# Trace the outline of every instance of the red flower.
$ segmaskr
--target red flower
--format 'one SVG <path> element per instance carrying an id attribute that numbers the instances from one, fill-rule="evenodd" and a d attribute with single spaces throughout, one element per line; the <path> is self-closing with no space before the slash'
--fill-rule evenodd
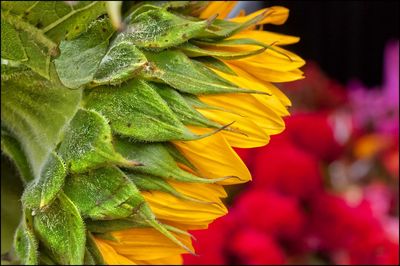
<path id="1" fill-rule="evenodd" d="M 268 147 L 258 150 L 257 154 L 252 161 L 253 186 L 259 188 L 273 189 L 285 194 L 291 195 L 305 199 L 309 199 L 318 191 L 322 188 L 322 181 L 319 168 L 318 163 L 314 157 L 308 153 L 290 144 L 290 142 L 282 143 L 276 143 L 274 138 Z"/>
<path id="2" fill-rule="evenodd" d="M 279 245 L 272 236 L 253 229 L 245 228 L 235 233 L 229 244 L 229 250 L 232 255 L 237 259 L 239 263 L 248 264 L 285 264 L 285 256 L 284 252 Z"/>
<path id="3" fill-rule="evenodd" d="M 194 256 L 190 254 L 183 254 L 184 264 L 188 265 L 207 264 L 212 264 L 219 265 L 228 263 L 225 252 L 224 251 L 228 234 L 230 234 L 235 230 L 234 227 L 236 223 L 232 214 L 230 212 L 229 214 L 216 220 L 211 224 L 209 225 L 208 229 L 202 230 L 193 231 L 189 232 L 197 239 L 192 242 L 198 256 Z"/>
<path id="4" fill-rule="evenodd" d="M 237 202 L 232 211 L 239 220 L 241 227 L 252 228 L 268 233 L 281 239 L 294 239 L 300 236 L 302 232 L 304 224 L 304 218 L 296 199 L 292 197 L 281 195 L 273 191 L 251 190 L 246 192 L 245 192 L 239 197 Z"/>
<path id="5" fill-rule="evenodd" d="M 327 161 L 332 161 L 340 155 L 342 148 L 336 140 L 335 138 L 333 129 L 329 122 L 329 118 L 327 114 L 321 113 L 298 113 L 286 119 L 287 129 L 287 133 L 295 144 L 299 147 L 313 154 L 318 158 Z"/>

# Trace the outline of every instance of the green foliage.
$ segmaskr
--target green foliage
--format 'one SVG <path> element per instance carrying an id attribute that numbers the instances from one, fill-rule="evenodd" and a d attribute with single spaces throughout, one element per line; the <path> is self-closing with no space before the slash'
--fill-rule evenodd
<path id="1" fill-rule="evenodd" d="M 1 150 L 11 159 L 12 159 L 20 175 L 20 176 L 24 183 L 27 183 L 35 178 L 33 176 L 26 157 L 18 141 L 3 130 L 1 132 Z"/>
<path id="2" fill-rule="evenodd" d="M 106 13 L 105 1 L 81 1 L 76 5 L 69 5 L 63 1 L 1 1 L 1 7 L 2 9 L 21 18 L 42 31 L 50 39 L 56 42 L 58 42 L 64 39 L 72 39 L 85 31 L 90 23 L 101 15 Z"/>
<path id="3" fill-rule="evenodd" d="M 81 96 L 81 91 L 76 91 L 68 90 L 64 87 L 55 81 L 50 81 L 43 78 L 31 71 L 26 71 L 13 74 L 13 78 L 6 80 L 2 79 L 1 100 L 1 116 L 2 126 L 6 128 L 17 140 L 20 144 L 29 162 L 30 167 L 35 178 L 39 178 L 41 170 L 48 157 L 62 138 L 62 134 L 65 128 L 76 112 Z"/>

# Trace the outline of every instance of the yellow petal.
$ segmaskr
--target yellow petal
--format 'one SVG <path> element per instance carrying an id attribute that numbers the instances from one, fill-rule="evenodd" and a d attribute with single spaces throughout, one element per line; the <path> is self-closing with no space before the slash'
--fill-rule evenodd
<path id="1" fill-rule="evenodd" d="M 300 39 L 299 37 L 281 34 L 276 33 L 267 31 L 251 30 L 245 30 L 247 31 L 242 31 L 236 34 L 229 38 L 227 39 L 233 39 L 246 38 L 253 39 L 255 40 L 263 43 L 269 45 L 275 44 L 276 45 L 285 45 L 297 43 Z"/>
<path id="2" fill-rule="evenodd" d="M 228 196 L 223 186 L 218 184 L 198 184 L 194 185 L 190 183 L 179 182 L 170 180 L 169 182 L 175 189 L 181 193 L 194 198 L 205 201 L 212 202 L 220 202 L 220 198 L 224 198 Z"/>
<path id="3" fill-rule="evenodd" d="M 183 263 L 183 259 L 181 255 L 177 255 L 173 256 L 159 259 L 151 260 L 139 260 L 135 261 L 137 264 L 142 265 L 182 265 Z"/>
<path id="4" fill-rule="evenodd" d="M 285 125 L 283 120 L 277 113 L 266 107 L 252 95 L 248 94 L 222 94 L 218 95 L 200 96 L 200 99 L 204 102 L 213 106 L 221 107 L 250 120 L 263 130 L 266 134 L 270 135 L 280 133 L 284 129 Z M 223 117 L 231 115 L 220 111 L 209 110 L 205 110 L 209 113 L 212 112 Z M 201 110 L 198 110 L 210 119 L 213 119 Z M 235 127 L 236 122 L 231 126 Z M 264 139 L 263 134 L 260 138 Z"/>
<path id="5" fill-rule="evenodd" d="M 226 176 L 236 176 L 240 178 L 240 180 L 236 178 L 232 178 L 219 182 L 221 184 L 234 184 L 246 182 L 251 180 L 251 176 L 246 166 L 229 144 L 221 132 L 219 132 L 206 138 L 194 141 L 179 141 L 173 142 L 177 147 L 190 162 L 197 168 L 201 175 L 211 178 L 216 178 Z"/>
<path id="6" fill-rule="evenodd" d="M 165 192 L 155 191 L 150 192 L 142 192 L 143 196 L 150 206 L 157 218 L 168 222 L 172 222 L 180 224 L 193 225 L 207 225 L 219 217 L 227 213 L 227 210 L 219 198 L 216 197 L 211 201 L 215 203 L 213 204 L 209 202 L 205 203 L 195 202 L 178 198 Z M 213 193 L 212 186 L 219 186 L 215 184 L 187 184 L 201 191 L 199 193 Z M 202 200 L 206 200 L 206 196 L 205 198 Z"/>
<path id="7" fill-rule="evenodd" d="M 274 112 L 279 116 L 283 116 L 290 115 L 286 108 L 271 88 L 275 86 L 268 82 L 264 82 L 256 78 L 240 68 L 235 66 L 231 64 L 227 61 L 224 62 L 237 74 L 237 76 L 231 75 L 212 69 L 215 72 L 220 76 L 228 80 L 242 88 L 252 89 L 260 91 L 265 92 L 273 95 L 252 94 L 251 96 L 255 98 L 263 104 L 267 109 L 272 110 L 268 113 L 272 116 Z"/>
<path id="8" fill-rule="evenodd" d="M 269 82 L 286 82 L 298 80 L 304 78 L 303 72 L 299 69 L 295 69 L 290 71 L 280 71 L 264 68 L 256 67 L 249 64 L 244 64 L 235 62 L 235 65 L 242 70 L 243 70 L 249 73 L 255 77 L 262 80 L 262 81 Z M 225 64 L 226 63 L 228 62 L 224 60 Z M 234 61 L 229 61 L 232 62 Z"/>
<path id="9" fill-rule="evenodd" d="M 252 13 L 246 16 L 238 17 L 230 19 L 230 21 L 241 23 L 245 22 L 257 16 L 266 12 L 265 15 L 264 19 L 263 19 L 256 24 L 258 25 L 271 23 L 269 24 L 279 25 L 283 24 L 287 20 L 289 12 L 287 8 L 279 6 L 272 6 L 274 7 L 265 8 Z"/>
<path id="10" fill-rule="evenodd" d="M 121 230 L 112 232 L 113 237 L 119 241 L 104 240 L 115 249 L 115 251 L 119 254 L 128 258 L 133 261 L 146 260 L 156 260 L 170 257 L 188 252 L 178 246 L 169 239 L 153 228 L 133 228 L 131 229 Z M 191 240 L 189 236 L 174 234 L 181 242 L 192 250 Z"/>
<path id="11" fill-rule="evenodd" d="M 235 1 L 213 1 L 208 4 L 208 6 L 200 13 L 200 18 L 205 19 L 206 19 L 216 14 L 218 14 L 218 19 L 222 19 L 226 18 L 231 11 L 235 6 L 238 3 Z"/>
<path id="12" fill-rule="evenodd" d="M 209 119 L 219 123 L 220 124 L 225 125 L 234 123 L 228 127 L 234 131 L 225 130 L 221 132 L 231 146 L 241 148 L 247 148 L 258 147 L 266 145 L 269 141 L 269 137 L 265 130 L 261 128 L 249 118 L 238 115 L 233 113 L 217 110 L 201 110 L 197 110 Z"/>
<path id="13" fill-rule="evenodd" d="M 273 49 L 268 49 L 262 53 L 244 58 L 240 59 L 233 60 L 229 60 L 230 63 L 240 67 L 243 69 L 247 70 L 250 68 L 256 68 L 260 70 L 258 71 L 270 70 L 286 72 L 298 69 L 304 65 L 305 61 L 297 55 L 274 45 Z"/>
<path id="14" fill-rule="evenodd" d="M 105 242 L 106 241 L 99 238 L 95 238 L 95 240 L 96 244 L 104 259 L 107 264 L 112 265 L 137 265 L 133 261 L 117 253 L 115 249 L 110 245 Z"/>

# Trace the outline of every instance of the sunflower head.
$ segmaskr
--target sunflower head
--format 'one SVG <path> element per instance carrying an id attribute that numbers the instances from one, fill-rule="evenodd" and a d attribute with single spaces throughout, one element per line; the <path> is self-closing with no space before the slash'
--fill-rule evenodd
<path id="1" fill-rule="evenodd" d="M 143 2 L 128 3 L 121 14 L 121 2 L 79 2 L 72 5 L 65 2 L 22 2 L 2 1 L 1 10 L 2 36 L 2 89 L 1 108 L 3 153 L 13 160 L 24 183 L 21 221 L 15 233 L 14 244 L 15 252 L 21 264 L 179 264 L 183 253 L 195 253 L 188 230 L 204 229 L 215 219 L 228 212 L 221 199 L 227 196 L 223 186 L 246 182 L 251 179 L 249 172 L 232 147 L 248 148 L 266 145 L 271 135 L 281 133 L 285 127 L 282 117 L 288 115 L 289 99 L 272 83 L 290 81 L 302 78 L 300 68 L 305 61 L 280 46 L 298 42 L 298 38 L 261 30 L 264 24 L 283 24 L 288 16 L 287 8 L 275 6 L 230 19 L 225 19 L 237 2 L 232 1 L 208 2 L 199 1 Z"/>

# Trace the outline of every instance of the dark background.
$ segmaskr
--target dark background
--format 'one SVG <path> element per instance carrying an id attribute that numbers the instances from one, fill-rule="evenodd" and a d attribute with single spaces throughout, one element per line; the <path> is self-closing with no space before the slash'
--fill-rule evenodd
<path id="1" fill-rule="evenodd" d="M 328 75 L 345 84 L 351 78 L 357 77 L 368 87 L 380 85 L 382 81 L 383 52 L 386 42 L 391 39 L 399 39 L 399 3 L 395 1 L 298 1 L 264 1 L 256 4 L 266 7 L 274 5 L 280 5 L 290 9 L 289 18 L 284 25 L 277 26 L 268 24 L 264 27 L 268 30 L 302 37 L 300 42 L 290 46 L 290 50 L 295 52 L 307 60 L 315 60 Z"/>

